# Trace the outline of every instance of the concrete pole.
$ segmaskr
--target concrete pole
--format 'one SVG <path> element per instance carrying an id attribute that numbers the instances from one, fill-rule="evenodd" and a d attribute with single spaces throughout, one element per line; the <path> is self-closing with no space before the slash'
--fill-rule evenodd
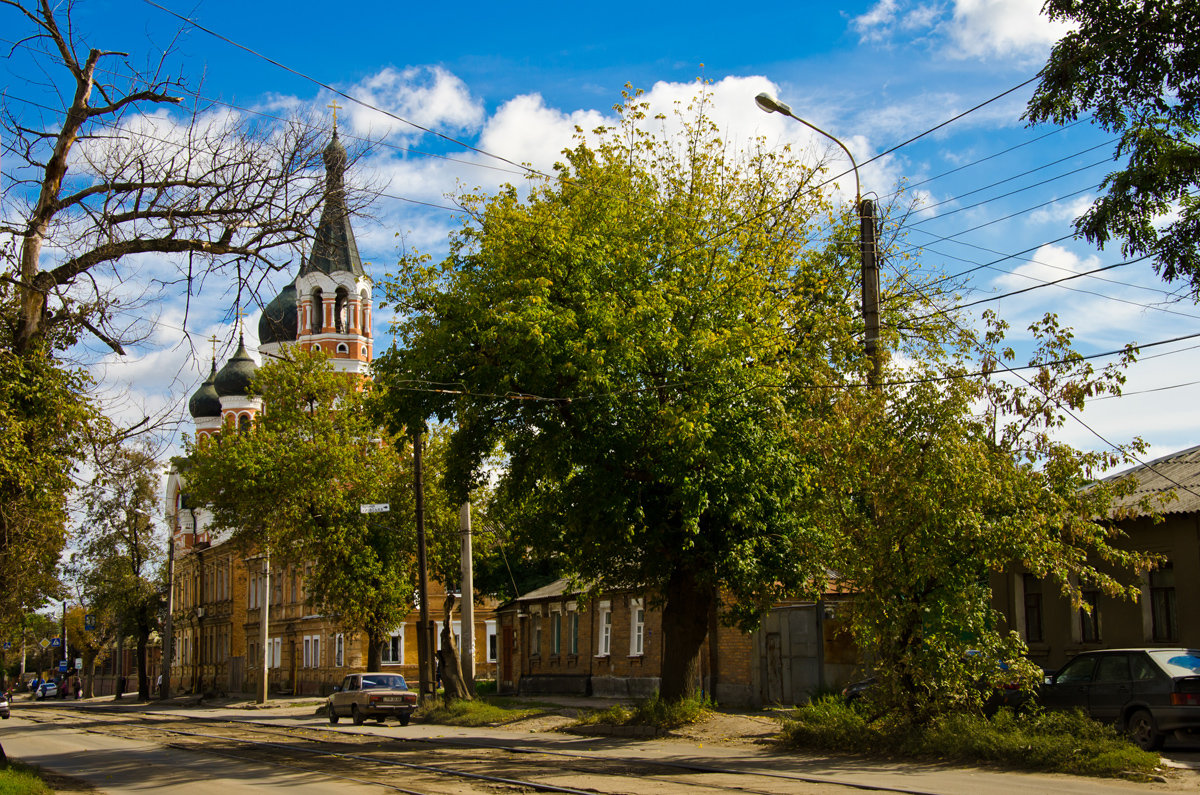
<path id="1" fill-rule="evenodd" d="M 868 199 L 862 199 L 860 207 L 860 241 L 862 260 L 862 306 L 865 328 L 865 345 L 870 367 L 869 383 L 877 389 L 881 383 L 882 363 L 880 340 L 879 293 L 879 274 L 875 226 L 875 216 L 873 202 Z"/>
<path id="2" fill-rule="evenodd" d="M 413 433 L 414 486 L 417 539 L 419 616 L 420 624 L 418 638 L 419 691 L 421 701 L 435 696 L 435 671 L 433 665 L 433 656 L 436 645 L 434 641 L 432 623 L 430 619 L 427 583 L 428 575 L 424 514 L 424 499 L 422 457 L 422 432 L 418 430 Z"/>
<path id="3" fill-rule="evenodd" d="M 471 512 L 470 502 L 466 501 L 460 506 L 459 519 L 462 545 L 461 556 L 461 665 L 463 677 L 468 693 L 473 697 L 475 690 L 474 681 L 475 657 L 473 595 L 473 578 Z"/>
<path id="4" fill-rule="evenodd" d="M 263 594 L 260 606 L 260 629 L 259 633 L 261 666 L 258 690 L 257 703 L 266 704 L 268 700 L 269 686 L 268 678 L 270 657 L 268 625 L 271 588 L 269 549 L 264 555 L 263 562 Z"/>
<path id="5" fill-rule="evenodd" d="M 159 690 L 159 699 L 164 700 L 170 697 L 171 690 L 171 668 L 174 657 L 173 615 L 174 607 L 175 547 L 174 526 L 168 529 L 168 581 L 167 612 L 164 626 L 163 647 L 163 657 L 161 663 L 162 680 Z M 193 528 L 193 535 L 195 530 L 195 517 L 194 510 L 188 509 L 192 516 Z"/>

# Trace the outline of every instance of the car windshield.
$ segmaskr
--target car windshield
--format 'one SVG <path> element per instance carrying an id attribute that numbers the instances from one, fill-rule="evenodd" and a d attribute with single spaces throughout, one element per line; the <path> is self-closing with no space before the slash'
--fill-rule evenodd
<path id="1" fill-rule="evenodd" d="M 1149 652 L 1152 658 L 1172 677 L 1200 675 L 1200 650 L 1155 650 Z"/>
<path id="2" fill-rule="evenodd" d="M 376 675 L 374 676 L 364 676 L 362 680 L 362 685 L 363 689 L 389 688 L 398 689 L 407 689 L 405 681 L 403 677 L 399 675 Z"/>

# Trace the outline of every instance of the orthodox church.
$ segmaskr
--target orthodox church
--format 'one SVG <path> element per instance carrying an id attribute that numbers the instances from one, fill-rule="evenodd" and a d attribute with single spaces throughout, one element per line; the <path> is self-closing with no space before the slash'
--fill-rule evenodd
<path id="1" fill-rule="evenodd" d="M 173 470 L 167 475 L 166 514 L 173 531 L 171 629 L 174 638 L 169 680 L 171 692 L 218 693 L 255 692 L 261 651 L 258 644 L 262 605 L 266 601 L 269 610 L 267 651 L 271 693 L 324 695 L 349 672 L 364 670 L 367 659 L 364 635 L 313 612 L 304 591 L 304 567 L 280 567 L 272 561 L 269 580 L 265 575 L 263 558 L 244 555 L 211 527 L 211 518 L 202 507 L 189 504 L 183 473 Z M 374 349 L 371 329 L 373 285 L 361 262 L 345 197 L 344 176 L 348 154 L 338 139 L 335 120 L 333 135 L 323 154 L 326 172 L 324 204 L 310 255 L 302 261 L 298 275 L 264 308 L 258 325 L 260 357 L 280 356 L 285 346 L 326 353 L 336 371 L 368 379 Z M 249 388 L 258 366 L 240 333 L 237 351 L 219 370 L 214 356 L 210 374 L 188 402 L 197 437 L 214 434 L 229 423 L 246 428 L 266 406 Z M 383 653 L 384 666 L 415 681 L 417 674 L 417 611 L 391 634 Z M 492 611 L 476 611 L 476 677 L 487 678 L 495 668 L 495 623 Z M 440 604 L 445 591 L 437 583 L 429 583 L 431 604 Z"/>

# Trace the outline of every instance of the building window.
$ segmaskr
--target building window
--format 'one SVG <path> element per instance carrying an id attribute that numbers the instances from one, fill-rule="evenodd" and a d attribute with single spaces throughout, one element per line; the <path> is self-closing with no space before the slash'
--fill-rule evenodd
<path id="1" fill-rule="evenodd" d="M 557 611 L 551 613 L 551 654 L 556 656 L 561 654 L 561 635 L 562 613 Z"/>
<path id="2" fill-rule="evenodd" d="M 1088 609 L 1080 608 L 1081 633 L 1080 638 L 1083 643 L 1100 643 L 1100 629 L 1098 605 L 1098 591 L 1085 589 L 1082 593 L 1082 602 Z"/>
<path id="3" fill-rule="evenodd" d="M 341 668 L 344 664 L 344 636 L 341 632 L 335 635 L 335 654 L 334 665 Z"/>
<path id="4" fill-rule="evenodd" d="M 1025 633 L 1025 639 L 1027 643 L 1039 643 L 1044 641 L 1043 628 L 1042 583 L 1040 579 L 1030 574 L 1023 574 Z"/>
<path id="5" fill-rule="evenodd" d="M 273 638 L 271 644 L 272 658 L 270 667 L 274 668 L 278 668 L 282 667 L 282 638 Z"/>
<path id="6" fill-rule="evenodd" d="M 485 629 L 487 644 L 487 651 L 486 662 L 496 662 L 497 658 L 497 634 L 496 621 L 485 621 Z"/>
<path id="7" fill-rule="evenodd" d="M 382 662 L 386 664 L 393 664 L 398 665 L 404 663 L 404 636 L 403 627 L 393 631 L 389 637 L 385 638 L 382 651 Z"/>
<path id="8" fill-rule="evenodd" d="M 320 667 L 320 635 L 307 635 L 303 637 L 303 663 L 302 667 L 309 668 L 313 668 Z"/>
<path id="9" fill-rule="evenodd" d="M 630 603 L 631 614 L 630 656 L 641 656 L 644 652 L 644 626 L 645 614 L 643 600 L 634 598 Z"/>
<path id="10" fill-rule="evenodd" d="M 601 604 L 599 615 L 600 631 L 598 656 L 609 656 L 611 651 L 612 612 L 607 602 Z"/>
<path id="11" fill-rule="evenodd" d="M 540 613 L 537 613 L 532 616 L 532 647 L 530 653 L 531 656 L 540 656 L 540 652 L 542 643 L 542 626 Z M 540 606 L 537 607 L 540 611 Z"/>
<path id="12" fill-rule="evenodd" d="M 340 354 L 348 354 L 348 346 L 344 343 L 339 343 L 336 348 L 336 352 Z"/>
<path id="13" fill-rule="evenodd" d="M 1178 640 L 1176 604 L 1176 595 L 1172 563 L 1168 561 L 1157 569 L 1150 572 L 1149 577 L 1153 640 L 1158 642 Z"/>
<path id="14" fill-rule="evenodd" d="M 572 655 L 577 655 L 579 648 L 579 613 L 575 610 L 569 610 L 568 615 L 568 627 L 567 631 L 568 637 L 568 653 Z"/>

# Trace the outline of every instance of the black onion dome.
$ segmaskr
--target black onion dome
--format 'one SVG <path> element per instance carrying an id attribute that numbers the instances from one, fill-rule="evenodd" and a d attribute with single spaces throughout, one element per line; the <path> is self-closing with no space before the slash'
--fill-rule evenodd
<path id="1" fill-rule="evenodd" d="M 330 190 L 341 188 L 342 175 L 349 156 L 338 138 L 336 129 L 334 129 L 330 141 L 322 152 L 323 159 L 326 166 L 328 182 L 333 183 L 329 185 Z"/>
<path id="2" fill-rule="evenodd" d="M 215 361 L 214 361 L 209 375 L 198 389 L 191 397 L 189 403 L 189 412 L 194 419 L 220 417 L 221 413 L 220 399 L 214 384 L 216 373 Z"/>
<path id="3" fill-rule="evenodd" d="M 294 342 L 297 338 L 298 321 L 296 304 L 297 300 L 297 293 L 294 283 L 289 283 L 266 307 L 261 315 L 258 328 L 260 344 Z"/>
<path id="4" fill-rule="evenodd" d="M 217 394 L 222 397 L 231 396 L 242 396 L 250 394 L 249 385 L 258 368 L 246 349 L 243 340 L 239 337 L 239 347 L 234 355 L 216 375 L 214 383 Z"/>

